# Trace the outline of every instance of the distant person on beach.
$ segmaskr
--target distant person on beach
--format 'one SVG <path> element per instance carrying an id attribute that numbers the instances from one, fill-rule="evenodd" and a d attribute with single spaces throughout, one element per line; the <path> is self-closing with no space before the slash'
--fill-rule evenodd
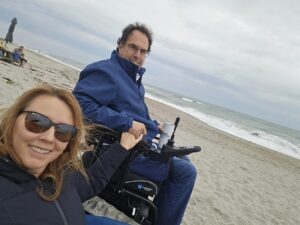
<path id="1" fill-rule="evenodd" d="M 13 53 L 12 55 L 13 57 L 13 62 L 18 64 L 19 65 L 23 67 L 24 65 L 27 61 L 24 57 L 24 48 L 25 47 L 21 46 L 17 48 L 16 48 Z"/>
<path id="2" fill-rule="evenodd" d="M 145 70 L 142 66 L 147 56 L 150 52 L 152 43 L 152 32 L 143 24 L 136 23 L 127 25 L 124 29 L 121 36 L 117 42 L 117 48 L 111 53 L 111 58 L 93 63 L 89 65 L 80 73 L 80 77 L 73 92 L 80 104 L 86 118 L 97 124 L 102 124 L 118 131 L 128 131 L 136 137 L 140 135 L 144 135 L 144 140 L 151 144 L 153 139 L 159 132 L 159 126 L 158 122 L 150 118 L 147 107 L 144 101 L 144 96 L 145 92 L 142 80 Z M 196 170 L 192 163 L 188 160 L 174 157 L 167 163 L 163 163 L 144 156 L 138 156 L 134 161 L 130 169 L 135 173 L 158 182 L 162 182 L 162 186 L 159 194 L 155 199 L 155 203 L 158 209 L 158 225 L 179 225 L 181 222 L 192 191 L 196 177 Z"/>
<path id="3" fill-rule="evenodd" d="M 5 46 L 4 47 L 4 42 L 2 41 L 0 41 L 0 48 L 4 48 Z"/>
<path id="4" fill-rule="evenodd" d="M 0 58 L 2 59 L 4 55 L 3 50 L 2 52 L 2 48 L 5 48 L 4 43 L 3 41 L 0 41 Z"/>
<path id="5" fill-rule="evenodd" d="M 85 169 L 79 156 L 80 152 L 79 148 L 85 134 L 81 109 L 78 103 L 72 94 L 66 90 L 49 86 L 43 86 L 29 90 L 19 97 L 15 103 L 3 114 L 0 127 L 0 225 L 17 224 L 79 225 L 123 225 L 125 224 L 105 217 L 86 215 L 82 206 L 82 202 L 100 193 L 118 166 L 127 156 L 130 149 L 142 139 L 128 133 L 122 133 L 120 143 L 115 143 L 109 147 L 109 154 L 103 154 L 89 168 Z M 96 154 L 91 151 L 84 154 Z"/>

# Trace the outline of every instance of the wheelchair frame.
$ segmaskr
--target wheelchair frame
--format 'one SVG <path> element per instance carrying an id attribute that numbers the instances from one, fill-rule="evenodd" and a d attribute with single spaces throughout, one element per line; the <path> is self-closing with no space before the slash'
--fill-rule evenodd
<path id="1" fill-rule="evenodd" d="M 117 208 L 128 216 L 132 218 L 137 222 L 143 225 L 156 225 L 158 212 L 156 207 L 153 201 L 155 197 L 159 192 L 160 184 L 130 172 L 129 168 L 131 163 L 137 155 L 142 154 L 145 156 L 168 163 L 170 157 L 176 156 L 179 157 L 187 155 L 194 152 L 201 152 L 201 146 L 181 147 L 175 147 L 174 142 L 175 132 L 179 122 L 180 118 L 177 118 L 174 124 L 175 126 L 173 133 L 167 144 L 164 145 L 160 153 L 151 150 L 147 143 L 142 141 L 135 146 L 130 152 L 130 154 L 115 173 L 106 187 L 99 196 L 100 197 Z M 92 145 L 99 155 L 105 150 L 105 146 L 120 140 L 120 133 L 108 128 L 102 126 L 98 126 L 92 135 L 93 139 L 89 141 L 89 145 Z"/>

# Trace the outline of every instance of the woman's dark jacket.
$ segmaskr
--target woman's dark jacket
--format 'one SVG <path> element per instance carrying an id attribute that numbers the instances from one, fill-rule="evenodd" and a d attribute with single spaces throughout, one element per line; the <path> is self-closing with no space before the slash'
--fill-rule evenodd
<path id="1" fill-rule="evenodd" d="M 44 189 L 51 189 L 51 182 L 42 182 L 32 175 L 17 166 L 13 161 L 3 156 L 0 160 L 0 225 L 85 225 L 84 211 L 81 203 L 94 196 L 102 191 L 118 166 L 126 157 L 129 153 L 120 145 L 115 143 L 108 149 L 86 170 L 89 177 L 89 181 L 80 173 L 76 172 L 66 176 L 62 191 L 57 200 L 50 202 L 42 199 L 35 190 L 42 185 Z"/>

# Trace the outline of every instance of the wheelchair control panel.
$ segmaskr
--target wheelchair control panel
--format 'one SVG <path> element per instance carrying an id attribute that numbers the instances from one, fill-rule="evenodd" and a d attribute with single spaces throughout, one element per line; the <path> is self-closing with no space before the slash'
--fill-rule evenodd
<path id="1" fill-rule="evenodd" d="M 175 147 L 174 145 L 175 141 L 174 140 L 175 136 L 175 132 L 179 123 L 180 119 L 181 118 L 177 117 L 174 124 L 174 128 L 171 136 L 167 143 L 162 146 L 161 153 L 164 157 L 180 156 L 184 156 L 195 152 L 199 152 L 201 151 L 201 147 L 199 146 L 193 146 Z"/>

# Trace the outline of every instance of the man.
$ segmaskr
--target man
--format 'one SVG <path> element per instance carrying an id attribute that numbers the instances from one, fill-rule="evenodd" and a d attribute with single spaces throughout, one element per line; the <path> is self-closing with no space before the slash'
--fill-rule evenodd
<path id="1" fill-rule="evenodd" d="M 122 36 L 118 39 L 116 51 L 113 51 L 110 59 L 105 60 L 93 63 L 89 65 L 81 72 L 79 80 L 74 90 L 74 94 L 82 107 L 85 117 L 95 123 L 100 123 L 119 131 L 128 131 L 138 137 L 143 134 L 145 139 L 149 144 L 158 133 L 158 123 L 150 118 L 147 107 L 144 101 L 144 97 L 145 91 L 142 82 L 142 77 L 145 71 L 142 66 L 151 49 L 152 41 L 152 32 L 143 24 L 136 23 L 129 25 L 123 29 Z M 134 161 L 130 169 L 133 172 L 158 182 L 163 182 L 159 195 L 156 197 L 155 202 L 158 208 L 158 225 L 176 225 L 181 223 L 185 210 L 191 194 L 196 177 L 196 171 L 194 166 L 189 161 L 173 157 L 170 164 L 152 160 L 147 157 L 139 156 Z"/>

